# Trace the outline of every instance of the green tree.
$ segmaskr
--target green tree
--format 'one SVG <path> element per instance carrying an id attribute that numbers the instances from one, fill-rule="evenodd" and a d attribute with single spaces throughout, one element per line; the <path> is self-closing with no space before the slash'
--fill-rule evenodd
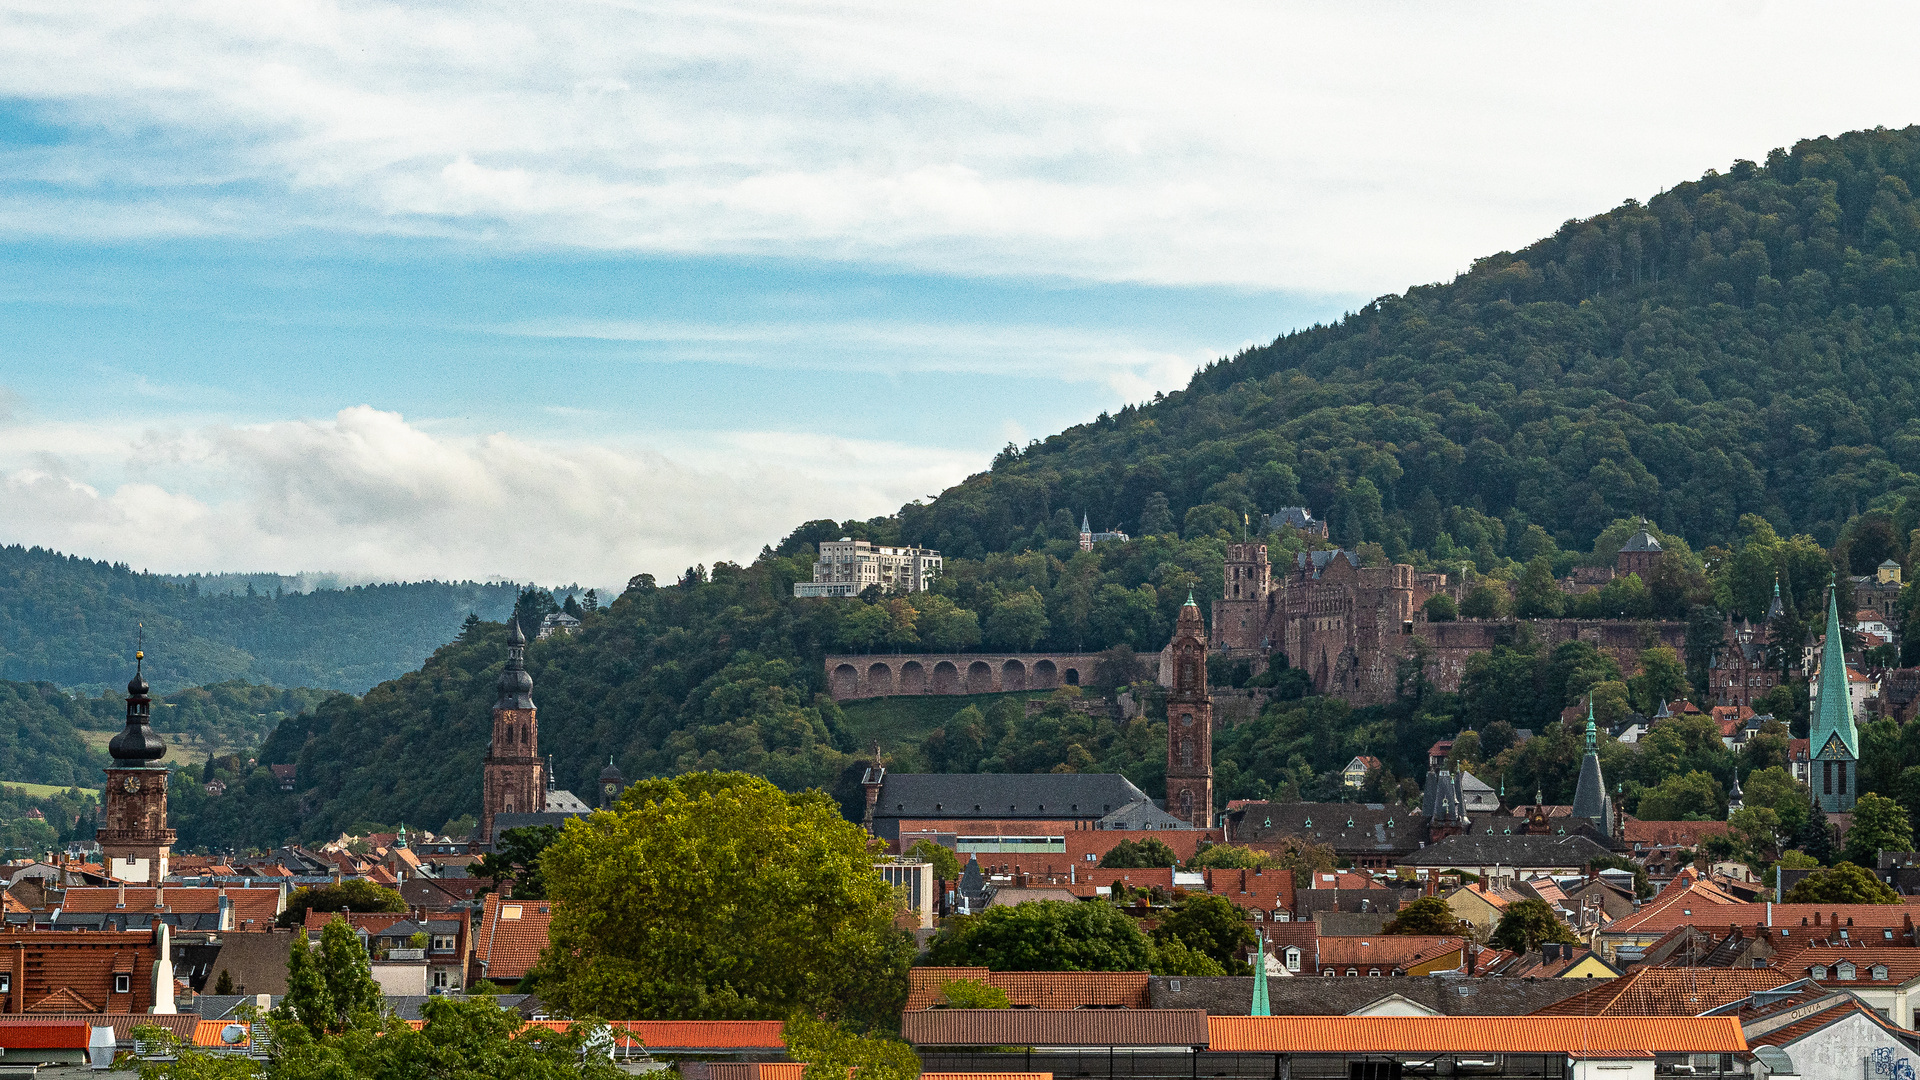
<path id="1" fill-rule="evenodd" d="M 351 925 L 337 916 L 324 928 L 317 951 L 308 946 L 306 933 L 295 931 L 289 953 L 288 992 L 276 1014 L 282 1019 L 298 1023 L 314 1036 L 336 1034 L 353 1027 L 377 1026 L 382 1006 L 382 992 L 371 976 L 369 957 Z"/>
<path id="2" fill-rule="evenodd" d="M 485 854 L 467 868 L 472 876 L 490 878 L 496 889 L 505 881 L 513 881 L 512 895 L 517 899 L 543 899 L 547 898 L 546 885 L 540 866 L 541 855 L 559 836 L 561 830 L 557 826 L 545 825 L 503 830 L 495 842 L 495 850 Z"/>
<path id="3" fill-rule="evenodd" d="M 1466 934 L 1467 926 L 1453 915 L 1453 909 L 1439 896 L 1424 896 L 1401 908 L 1399 914 L 1386 921 L 1382 934 Z"/>
<path id="4" fill-rule="evenodd" d="M 954 652 L 972 648 L 981 642 L 981 630 L 977 613 L 956 605 L 952 599 L 938 594 L 924 594 L 913 599 L 919 613 L 918 623 L 921 638 L 927 647 L 937 652 Z"/>
<path id="5" fill-rule="evenodd" d="M 1012 1007 L 1010 999 L 1003 989 L 981 980 L 969 979 L 954 979 L 943 983 L 940 990 L 942 999 L 951 1008 L 966 1008 L 1008 1009 Z"/>
<path id="6" fill-rule="evenodd" d="M 1031 650 L 1038 641 L 1045 636 L 1050 625 L 1044 601 L 1036 589 L 1031 588 L 1004 599 L 994 605 L 986 627 L 988 639 L 999 647 L 1019 651 Z"/>
<path id="7" fill-rule="evenodd" d="M 1155 959 L 1152 944 L 1131 919 L 1112 904 L 1057 901 L 1027 901 L 1016 905 L 990 907 L 979 914 L 951 921 L 928 943 L 928 962 L 938 966 L 974 966 L 999 971 L 1150 971 Z"/>
<path id="8" fill-rule="evenodd" d="M 949 882 L 957 881 L 960 876 L 962 868 L 954 852 L 944 846 L 922 838 L 909 848 L 904 854 L 910 858 L 915 858 L 933 865 L 936 877 Z"/>
<path id="9" fill-rule="evenodd" d="M 405 900 L 396 890 L 362 879 L 349 879 L 342 882 L 296 888 L 289 896 L 286 909 L 277 919 L 280 926 L 303 926 L 307 912 L 401 913 L 408 910 Z"/>
<path id="10" fill-rule="evenodd" d="M 1632 678 L 1629 683 L 1635 703 L 1644 714 L 1652 715 L 1662 702 L 1676 702 L 1689 697 L 1693 691 L 1686 678 L 1685 666 L 1674 649 L 1662 646 L 1643 650 L 1638 657 L 1640 673 Z"/>
<path id="11" fill-rule="evenodd" d="M 235 993 L 233 980 L 229 970 L 223 967 L 220 971 L 213 993 L 217 996 L 227 996 Z"/>
<path id="12" fill-rule="evenodd" d="M 1880 851 L 1907 852 L 1913 850 L 1912 825 L 1906 809 L 1892 799 L 1869 791 L 1859 796 L 1852 812 L 1852 822 L 1846 833 L 1843 859 L 1861 866 L 1872 867 L 1877 865 Z"/>
<path id="13" fill-rule="evenodd" d="M 1254 943 L 1254 932 L 1242 910 L 1226 898 L 1209 893 L 1189 893 L 1177 899 L 1170 910 L 1161 918 L 1153 933 L 1156 944 L 1164 947 L 1167 942 L 1177 940 L 1189 949 L 1202 953 L 1229 970 L 1240 967 L 1236 953 Z"/>
<path id="14" fill-rule="evenodd" d="M 1471 619 L 1491 619 L 1503 617 L 1507 613 L 1508 605 L 1507 592 L 1496 582 L 1482 580 L 1468 592 L 1459 608 L 1459 615 Z"/>
<path id="15" fill-rule="evenodd" d="M 1229 969 L 1197 949 L 1189 948 L 1180 938 L 1169 938 L 1153 946 L 1153 959 L 1150 969 L 1155 975 L 1189 977 L 1223 976 L 1229 974 Z M 1243 969 L 1246 965 L 1236 965 L 1236 969 Z"/>
<path id="16" fill-rule="evenodd" d="M 1806 785 L 1793 777 L 1786 768 L 1777 765 L 1755 770 L 1747 775 L 1742 783 L 1745 806 L 1772 809 L 1778 817 L 1781 831 L 1789 836 L 1797 835 L 1807 818 L 1810 793 Z"/>
<path id="17" fill-rule="evenodd" d="M 1383 933 L 1391 935 L 1459 935 L 1467 932 L 1465 925 L 1455 915 L 1444 899 L 1436 896 L 1416 900 L 1401 909 L 1383 928 Z"/>
<path id="18" fill-rule="evenodd" d="M 1447 594 L 1435 594 L 1424 603 L 1423 610 L 1429 622 L 1451 622 L 1457 619 L 1459 612 L 1458 604 Z"/>
<path id="19" fill-rule="evenodd" d="M 1853 904 L 1900 904 L 1902 899 L 1894 891 L 1871 872 L 1849 861 L 1843 861 L 1831 868 L 1813 872 L 1791 887 L 1783 899 L 1784 903 Z"/>
<path id="20" fill-rule="evenodd" d="M 1608 869 L 1626 870 L 1634 874 L 1634 896 L 1639 900 L 1651 899 L 1656 893 L 1649 881 L 1644 865 L 1622 855 L 1593 856 L 1589 861 L 1589 866 L 1595 870 Z"/>
<path id="21" fill-rule="evenodd" d="M 1125 869 L 1178 866 L 1179 856 L 1164 842 L 1156 838 L 1148 838 L 1138 842 L 1128 839 L 1121 840 L 1104 854 L 1098 864 L 1102 869 Z"/>
<path id="22" fill-rule="evenodd" d="M 1173 529 L 1173 518 L 1169 505 L 1169 501 L 1163 492 L 1155 491 L 1146 497 L 1141 514 L 1140 527 L 1143 537 L 1170 533 Z"/>
<path id="23" fill-rule="evenodd" d="M 790 1058 L 806 1063 L 803 1080 L 845 1080 L 854 1071 L 865 1080 L 915 1080 L 920 1074 L 920 1061 L 912 1047 L 896 1038 L 873 1034 L 859 1034 L 840 1025 L 798 1014 L 787 1019 L 781 1034 Z"/>
<path id="24" fill-rule="evenodd" d="M 1512 903 L 1503 915 L 1490 937 L 1490 943 L 1499 947 L 1521 952 L 1531 951 L 1548 942 L 1578 944 L 1579 940 L 1565 924 L 1560 921 L 1544 901 L 1529 899 Z"/>
<path id="25" fill-rule="evenodd" d="M 1516 591 L 1514 613 L 1517 617 L 1527 619 L 1552 618 L 1561 615 L 1565 595 L 1561 591 L 1553 573 L 1551 560 L 1544 554 L 1529 560 Z"/>
<path id="26" fill-rule="evenodd" d="M 572 822 L 540 858 L 554 907 L 549 946 L 533 976 L 545 1001 L 572 1014 L 630 1018 L 777 1018 L 798 1011 L 881 1024 L 904 1002 L 908 940 L 891 926 L 898 905 L 893 891 L 875 869 L 865 834 L 822 792 L 787 795 L 762 778 L 736 773 L 688 773 L 677 778 L 640 780 L 626 790 L 615 811 Z"/>
<path id="27" fill-rule="evenodd" d="M 1683 820 L 1719 820 L 1724 812 L 1720 784 L 1706 773 L 1695 771 L 1667 777 L 1654 787 L 1642 792 L 1634 814 L 1642 820 L 1678 821 Z"/>
<path id="28" fill-rule="evenodd" d="M 1186 864 L 1187 870 L 1218 869 L 1262 869 L 1275 863 L 1272 856 L 1248 847 L 1219 843 L 1204 846 Z"/>

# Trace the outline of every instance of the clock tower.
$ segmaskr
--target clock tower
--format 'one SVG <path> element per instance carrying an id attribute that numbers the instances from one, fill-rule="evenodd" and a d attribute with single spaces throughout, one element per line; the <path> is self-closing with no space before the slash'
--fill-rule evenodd
<path id="1" fill-rule="evenodd" d="M 1207 633 L 1200 611 L 1191 594 L 1180 611 L 1171 645 L 1173 681 L 1167 697 L 1168 736 L 1165 811 L 1200 828 L 1211 828 L 1213 808 L 1213 772 L 1211 762 L 1211 701 L 1207 683 Z"/>
<path id="2" fill-rule="evenodd" d="M 482 812 L 480 826 L 480 842 L 491 846 L 495 841 L 495 817 L 501 814 L 535 814 L 547 811 L 547 783 L 544 766 L 539 756 L 537 716 L 532 697 L 533 681 L 525 666 L 526 638 L 516 617 L 508 617 L 507 661 L 497 683 L 497 698 L 493 711 L 493 735 L 484 764 Z"/>
<path id="3" fill-rule="evenodd" d="M 170 851 L 177 834 L 167 824 L 168 769 L 160 762 L 168 748 L 150 726 L 151 690 L 141 673 L 145 653 L 136 652 L 136 674 L 127 687 L 126 727 L 108 743 L 112 765 L 105 770 L 108 778 L 105 794 L 104 823 L 96 833 L 108 874 L 126 882 L 159 886 L 167 875 Z"/>

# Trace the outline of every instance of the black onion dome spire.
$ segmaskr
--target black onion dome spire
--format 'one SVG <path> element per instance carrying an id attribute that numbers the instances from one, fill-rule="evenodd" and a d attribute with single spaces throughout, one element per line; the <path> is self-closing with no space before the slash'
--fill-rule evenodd
<path id="1" fill-rule="evenodd" d="M 157 760 L 165 756 L 168 748 L 150 725 L 150 688 L 142 674 L 144 651 L 136 652 L 136 674 L 127 686 L 127 708 L 125 729 L 110 740 L 108 747 L 111 757 L 118 763 L 137 764 Z"/>
<path id="2" fill-rule="evenodd" d="M 534 709 L 532 698 L 533 680 L 525 668 L 524 658 L 526 639 L 517 618 L 509 617 L 508 648 L 508 661 L 497 683 L 498 695 L 494 709 Z"/>

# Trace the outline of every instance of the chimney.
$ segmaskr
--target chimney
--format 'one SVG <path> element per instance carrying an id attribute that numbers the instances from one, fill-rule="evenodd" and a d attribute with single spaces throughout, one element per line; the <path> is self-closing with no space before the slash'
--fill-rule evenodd
<path id="1" fill-rule="evenodd" d="M 1819 927 L 1823 925 L 1822 920 L 1822 914 L 1816 911 L 1813 916 L 1813 924 L 1815 927 Z"/>
<path id="2" fill-rule="evenodd" d="M 512 893 L 512 880 L 502 881 L 499 889 L 499 893 L 503 901 L 511 899 Z"/>
<path id="3" fill-rule="evenodd" d="M 156 883 L 153 906 L 157 910 L 164 909 L 165 905 L 164 892 L 164 886 Z"/>
<path id="4" fill-rule="evenodd" d="M 120 909 L 124 909 L 126 905 L 126 884 L 123 878 L 118 885 L 116 903 L 116 908 Z"/>

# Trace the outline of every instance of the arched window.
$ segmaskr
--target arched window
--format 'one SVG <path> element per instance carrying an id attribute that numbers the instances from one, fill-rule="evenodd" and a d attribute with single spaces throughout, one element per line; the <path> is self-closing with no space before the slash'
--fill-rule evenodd
<path id="1" fill-rule="evenodd" d="M 1330 968 L 1323 970 L 1323 977 L 1330 978 L 1336 976 L 1336 971 Z"/>
<path id="2" fill-rule="evenodd" d="M 1358 974 L 1358 969 L 1350 967 L 1346 971 L 1346 975 L 1349 977 L 1356 977 Z"/>
<path id="3" fill-rule="evenodd" d="M 1368 973 L 1369 977 L 1379 977 L 1381 973 L 1378 968 L 1370 968 Z"/>

